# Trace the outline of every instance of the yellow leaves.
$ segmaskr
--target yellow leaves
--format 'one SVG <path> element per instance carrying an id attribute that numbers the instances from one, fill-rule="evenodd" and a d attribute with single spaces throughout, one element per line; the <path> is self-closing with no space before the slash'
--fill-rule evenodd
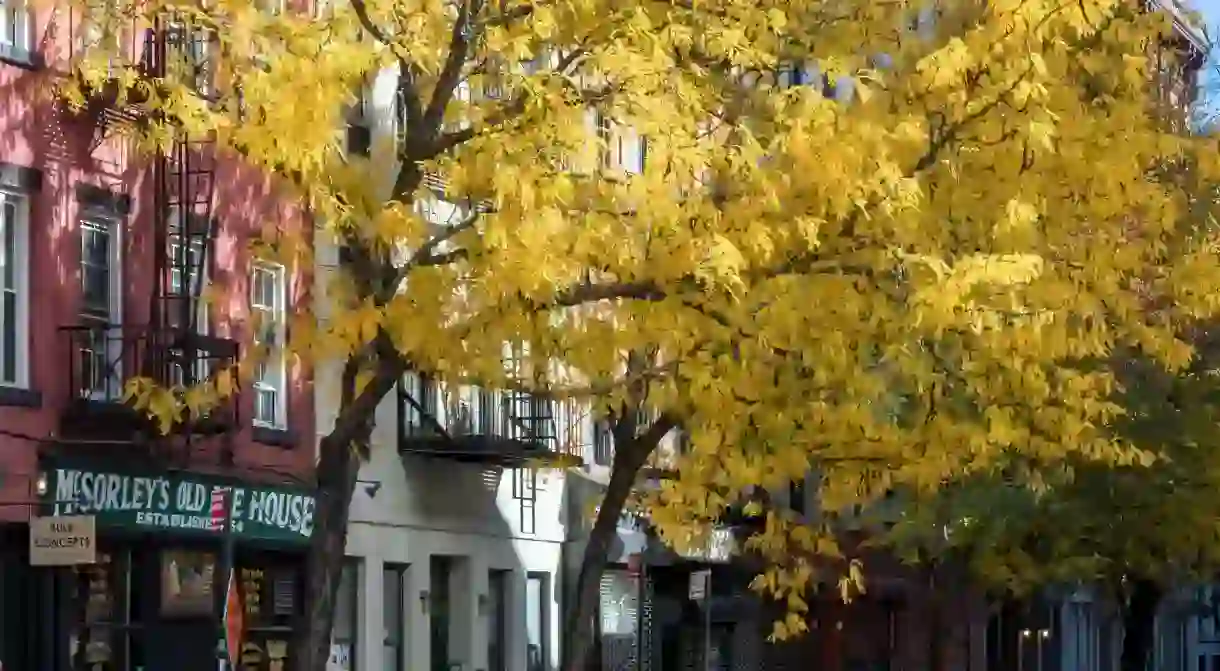
<path id="1" fill-rule="evenodd" d="M 194 421 L 205 417 L 220 404 L 231 399 L 237 390 L 232 369 L 225 367 L 215 371 L 210 378 L 188 387 L 180 385 L 164 386 L 147 377 L 131 377 L 124 382 L 122 401 L 131 406 L 135 411 L 143 413 L 151 420 L 162 435 L 169 435 L 180 423 Z"/>
<path id="2" fill-rule="evenodd" d="M 1113 15 L 1115 0 L 942 3 L 934 24 L 909 32 L 910 2 L 738 3 L 723 13 L 631 0 L 534 3 L 518 16 L 480 2 L 476 33 L 452 99 L 438 84 L 454 32 L 454 5 L 436 0 L 369 0 L 369 11 L 391 44 L 361 36 L 346 2 L 319 20 L 259 14 L 247 0 L 221 0 L 198 7 L 201 19 L 230 29 L 213 36 L 225 54 L 214 100 L 203 101 L 185 86 L 157 87 L 147 106 L 175 122 L 139 128 L 141 148 L 165 146 L 178 122 L 198 136 L 212 130 L 221 148 L 288 179 L 316 217 L 315 235 L 262 251 L 305 269 L 334 265 L 333 245 L 367 244 L 376 252 L 371 293 L 345 267 L 329 268 L 315 309 L 294 315 L 288 348 L 319 362 L 345 358 L 385 333 L 403 356 L 426 371 L 494 386 L 507 384 L 503 343 L 527 344 L 537 359 L 553 359 L 550 382 L 597 390 L 576 399 L 600 409 L 619 408 L 629 387 L 642 386 L 647 410 L 671 412 L 691 435 L 691 450 L 676 461 L 680 475 L 653 496 L 652 521 L 672 544 L 705 547 L 719 521 L 738 506 L 766 526 L 750 543 L 773 564 L 764 586 L 798 613 L 810 605 L 806 588 L 822 582 L 848 599 L 859 592 L 860 566 L 842 560 L 833 524 L 875 525 L 874 499 L 891 486 L 930 493 L 965 475 L 990 471 L 1014 454 L 1033 463 L 1130 461 L 1141 454 L 1109 432 L 1122 413 L 1114 371 L 1081 368 L 1137 346 L 1168 369 L 1183 369 L 1193 354 L 1179 327 L 1220 311 L 1220 246 L 1192 241 L 1199 226 L 1179 225 L 1204 198 L 1147 169 L 1195 156 L 1208 180 L 1220 175 L 1215 144 L 1169 138 L 1147 115 L 1145 24 L 1116 14 L 1101 35 L 1083 19 Z M 133 381 L 128 398 L 167 430 L 239 391 L 234 370 L 198 388 L 161 390 Z M 357 82 L 370 83 L 376 150 L 370 160 L 345 154 L 341 147 Z M 751 496 L 759 488 L 775 492 L 808 474 L 819 509 L 803 517 Z M 98 87 L 111 78 L 105 45 L 80 61 L 81 78 Z M 803 67 L 798 87 L 744 81 L 798 61 Z M 623 372 L 628 352 L 649 352 L 656 368 L 633 378 Z M 448 231 L 477 204 L 489 205 L 474 225 L 450 237 Z M 812 564 L 830 557 L 848 568 L 843 579 Z M 776 633 L 800 634 L 804 620 L 789 618 Z M 250 347 L 243 374 L 268 352 Z M 85 103 L 79 86 L 63 93 L 74 105 Z M 405 173 L 391 154 L 410 149 Z M 1042 472 L 1024 480 L 1052 490 Z"/>

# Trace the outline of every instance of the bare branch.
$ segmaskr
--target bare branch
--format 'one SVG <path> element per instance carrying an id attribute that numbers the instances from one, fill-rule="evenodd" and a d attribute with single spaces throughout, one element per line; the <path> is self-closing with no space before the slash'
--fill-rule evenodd
<path id="1" fill-rule="evenodd" d="M 661 300 L 667 294 L 654 282 L 650 281 L 612 283 L 606 284 L 587 282 L 578 284 L 558 292 L 552 300 L 543 305 L 539 305 L 536 309 L 543 309 L 561 307 L 571 307 L 604 300 L 623 299 L 652 300 Z"/>
<path id="2" fill-rule="evenodd" d="M 651 452 L 670 431 L 677 427 L 678 423 L 675 417 L 668 413 L 663 413 L 636 438 L 642 448 L 646 448 Z"/>
<path id="3" fill-rule="evenodd" d="M 395 44 L 384 31 L 372 21 L 368 13 L 368 9 L 364 0 L 352 0 L 352 6 L 362 27 L 367 31 L 379 42 L 393 49 Z"/>
<path id="4" fill-rule="evenodd" d="M 443 265 L 439 255 L 435 254 L 435 250 L 441 245 L 465 231 L 472 229 L 477 223 L 481 217 L 482 213 L 480 209 L 474 208 L 468 216 L 458 223 L 448 227 L 443 231 L 429 240 L 416 251 L 403 269 L 408 271 L 411 267 L 420 266 L 428 266 Z M 454 257 L 453 261 L 461 257 Z"/>
<path id="5" fill-rule="evenodd" d="M 433 132 L 440 128 L 445 112 L 462 77 L 462 71 L 469 56 L 470 48 L 474 35 L 473 14 L 477 13 L 482 5 L 472 7 L 472 3 L 480 0 L 465 0 L 461 5 L 451 33 L 449 50 L 423 119 L 423 123 L 430 137 Z"/>

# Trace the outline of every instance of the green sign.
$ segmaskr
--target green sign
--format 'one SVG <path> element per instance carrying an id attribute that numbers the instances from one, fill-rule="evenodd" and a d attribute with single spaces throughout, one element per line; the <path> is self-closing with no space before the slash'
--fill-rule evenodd
<path id="1" fill-rule="evenodd" d="M 138 530 L 184 532 L 220 535 L 221 531 L 212 529 L 212 492 L 229 486 L 233 488 L 230 529 L 240 539 L 306 543 L 312 533 L 315 498 L 310 494 L 283 487 L 242 484 L 209 475 L 185 473 L 165 473 L 157 475 L 135 475 L 74 468 L 57 468 L 50 471 L 45 503 L 53 504 L 56 515 L 94 515 L 99 528 L 105 527 Z"/>

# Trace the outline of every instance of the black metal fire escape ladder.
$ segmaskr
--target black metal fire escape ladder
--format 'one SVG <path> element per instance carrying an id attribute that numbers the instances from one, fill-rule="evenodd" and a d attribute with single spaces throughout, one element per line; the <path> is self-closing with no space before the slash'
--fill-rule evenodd
<path id="1" fill-rule="evenodd" d="M 150 312 L 153 344 L 151 357 L 158 381 L 189 387 L 207 376 L 208 351 L 201 347 L 199 335 L 206 326 L 198 323 L 202 292 L 215 235 L 215 224 L 212 209 L 215 186 L 215 157 L 212 137 L 190 138 L 180 126 L 171 120 L 168 124 L 174 134 L 170 146 L 158 154 L 154 163 L 155 194 L 154 255 L 155 284 Z M 200 96 L 205 95 L 208 33 L 169 14 L 158 18 L 151 36 L 152 74 L 156 77 L 184 76 Z"/>
<path id="2" fill-rule="evenodd" d="M 532 450 L 552 454 L 557 452 L 558 440 L 557 424 L 554 416 L 552 400 L 532 393 L 518 390 L 507 390 L 505 394 L 506 411 L 511 437 L 531 445 Z M 534 534 L 536 530 L 537 479 L 537 466 L 526 463 L 512 469 L 512 494 L 519 504 L 519 521 L 522 534 Z"/>

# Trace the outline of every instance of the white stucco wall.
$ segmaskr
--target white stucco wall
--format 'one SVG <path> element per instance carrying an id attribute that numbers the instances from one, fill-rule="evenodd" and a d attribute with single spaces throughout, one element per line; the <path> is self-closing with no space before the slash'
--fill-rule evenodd
<path id="1" fill-rule="evenodd" d="M 557 668 L 559 657 L 563 547 L 564 473 L 539 471 L 533 524 L 521 525 L 522 503 L 513 497 L 512 471 L 446 460 L 398 454 L 395 396 L 391 395 L 379 409 L 370 460 L 364 465 L 352 503 L 346 554 L 359 560 L 358 626 L 360 633 L 355 655 L 355 671 L 381 671 L 389 668 L 383 658 L 384 566 L 388 564 L 406 567 L 406 586 L 403 594 L 405 669 L 412 671 L 432 669 L 429 617 L 423 594 L 429 592 L 431 557 L 442 556 L 455 560 L 451 589 L 452 608 L 450 662 L 460 662 L 462 671 L 489 670 L 487 655 L 491 617 L 479 613 L 479 596 L 489 599 L 489 571 L 508 571 L 506 671 L 526 671 L 526 578 L 529 573 L 546 573 L 550 593 L 545 607 L 548 668 Z M 321 372 L 316 381 L 319 426 L 321 430 L 333 423 L 337 399 L 334 370 Z"/>
<path id="2" fill-rule="evenodd" d="M 359 562 L 357 608 L 358 643 L 354 652 L 354 671 L 386 671 L 392 668 L 383 658 L 384 602 L 383 568 L 387 565 L 405 567 L 406 583 L 403 595 L 405 671 L 432 670 L 428 601 L 420 596 L 430 591 L 431 559 L 437 555 L 452 559 L 450 661 L 462 663 L 461 671 L 489 670 L 488 649 L 490 617 L 479 612 L 480 596 L 487 600 L 490 571 L 507 571 L 506 671 L 526 671 L 526 582 L 529 572 L 549 575 L 545 635 L 549 670 L 558 667 L 562 578 L 564 475 L 557 472 L 538 472 L 533 524 L 521 525 L 521 502 L 513 498 L 512 471 L 398 454 L 396 394 L 390 394 L 379 408 L 370 460 L 363 468 L 350 513 L 347 554 Z M 319 437 L 332 426 L 338 405 L 337 364 L 320 365 L 316 371 L 315 402 Z M 371 100 L 374 111 L 374 155 L 390 149 L 382 139 L 390 133 L 394 78 L 384 75 L 376 83 Z M 320 242 L 315 252 L 319 267 L 314 295 L 322 297 L 338 259 L 335 248 Z M 327 312 L 324 302 L 316 307 L 322 316 Z M 387 185 L 394 175 L 386 174 Z"/>

